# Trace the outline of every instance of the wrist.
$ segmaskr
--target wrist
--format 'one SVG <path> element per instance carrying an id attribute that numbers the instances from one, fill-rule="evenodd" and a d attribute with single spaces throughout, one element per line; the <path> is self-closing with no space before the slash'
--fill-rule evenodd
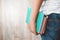
<path id="1" fill-rule="evenodd" d="M 34 18 L 30 18 L 30 22 L 34 22 L 35 24 L 35 19 Z"/>

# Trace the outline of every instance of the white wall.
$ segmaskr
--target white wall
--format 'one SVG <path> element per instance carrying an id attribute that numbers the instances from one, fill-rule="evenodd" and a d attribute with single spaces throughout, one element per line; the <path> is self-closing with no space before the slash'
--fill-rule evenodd
<path id="1" fill-rule="evenodd" d="M 0 22 L 2 26 L 1 26 L 3 30 L 3 40 L 38 40 L 36 39 L 40 40 L 40 35 L 36 36 L 34 35 L 29 31 L 27 26 L 25 22 L 26 18 L 27 10 L 28 5 L 29 7 L 29 0 L 2 0 L 0 1 L 1 3 L 1 7 L 0 8 L 1 8 L 0 12 L 1 16 L 0 14 L 0 20 L 1 18 Z"/>

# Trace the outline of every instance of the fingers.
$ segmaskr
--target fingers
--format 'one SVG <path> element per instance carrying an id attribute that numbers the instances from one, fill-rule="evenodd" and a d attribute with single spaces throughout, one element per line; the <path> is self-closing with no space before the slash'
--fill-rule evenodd
<path id="1" fill-rule="evenodd" d="M 33 33 L 35 33 L 34 29 L 29 25 L 28 26 L 29 30 Z"/>
<path id="2" fill-rule="evenodd" d="M 28 24 L 28 27 L 30 31 L 31 32 L 36 35 L 35 26 L 34 24 Z"/>

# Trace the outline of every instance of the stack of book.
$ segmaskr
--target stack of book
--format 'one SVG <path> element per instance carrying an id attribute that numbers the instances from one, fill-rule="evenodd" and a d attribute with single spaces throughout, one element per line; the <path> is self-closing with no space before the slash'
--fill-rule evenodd
<path id="1" fill-rule="evenodd" d="M 46 27 L 48 16 L 45 16 L 42 11 L 40 12 L 38 12 L 38 13 L 36 21 L 36 31 L 37 33 L 44 34 Z M 27 13 L 26 22 L 28 25 L 30 18 L 31 10 L 33 9 L 29 8 L 28 8 Z"/>

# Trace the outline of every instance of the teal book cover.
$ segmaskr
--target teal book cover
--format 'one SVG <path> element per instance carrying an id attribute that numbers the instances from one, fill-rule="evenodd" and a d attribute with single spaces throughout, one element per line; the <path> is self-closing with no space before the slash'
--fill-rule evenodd
<path id="1" fill-rule="evenodd" d="M 43 11 L 39 12 L 38 13 L 36 20 L 36 31 L 38 34 L 41 30 L 42 22 L 43 22 L 44 14 L 41 12 Z M 30 19 L 31 10 L 33 9 L 29 8 L 28 8 L 27 12 L 26 21 L 27 25 L 29 23 Z"/>

